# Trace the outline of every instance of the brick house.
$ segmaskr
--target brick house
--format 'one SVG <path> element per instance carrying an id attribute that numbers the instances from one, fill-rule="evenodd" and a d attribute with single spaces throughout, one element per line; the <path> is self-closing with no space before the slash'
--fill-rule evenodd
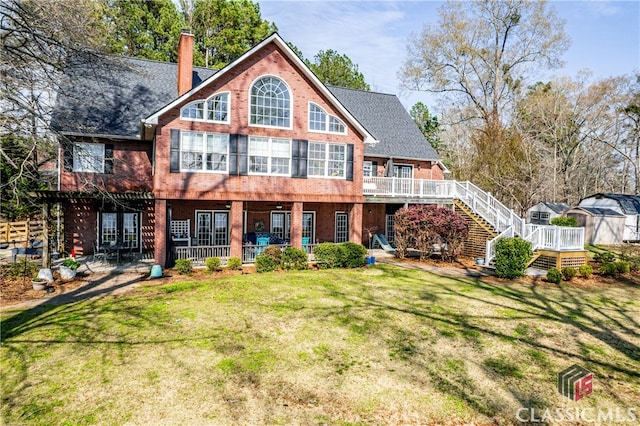
<path id="1" fill-rule="evenodd" d="M 177 64 L 119 57 L 102 57 L 70 64 L 65 73 L 66 82 L 58 97 L 52 124 L 63 136 L 60 151 L 58 187 L 43 194 L 49 203 L 60 202 L 63 210 L 65 247 L 87 255 L 103 243 L 124 242 L 136 252 L 153 256 L 157 264 L 168 265 L 177 257 L 188 257 L 201 261 L 210 256 L 238 257 L 249 263 L 256 257 L 256 246 L 269 242 L 287 244 L 311 251 L 316 243 L 324 241 L 368 243 L 368 229 L 393 237 L 393 212 L 422 194 L 430 193 L 429 202 L 452 202 L 451 198 L 438 198 L 447 188 L 439 185 L 446 169 L 395 95 L 353 90 L 323 85 L 278 34 L 274 34 L 219 71 L 192 66 L 193 35 L 182 33 Z"/>

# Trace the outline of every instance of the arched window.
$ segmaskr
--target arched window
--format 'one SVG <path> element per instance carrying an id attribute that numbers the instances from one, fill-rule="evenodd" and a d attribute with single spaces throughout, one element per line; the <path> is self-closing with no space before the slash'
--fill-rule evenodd
<path id="1" fill-rule="evenodd" d="M 196 119 L 200 120 L 204 119 L 204 101 L 196 101 L 198 102 L 193 102 L 189 104 L 182 108 L 181 113 L 181 118 L 192 119 Z"/>
<path id="2" fill-rule="evenodd" d="M 229 93 L 220 93 L 222 94 L 217 94 L 208 99 L 207 104 L 208 115 L 207 119 L 213 121 L 228 122 L 229 104 Z"/>
<path id="3" fill-rule="evenodd" d="M 327 114 L 325 110 L 315 103 L 309 102 L 309 130 L 313 131 L 346 134 L 346 125 L 338 118 L 332 115 Z"/>
<path id="4" fill-rule="evenodd" d="M 192 102 L 184 106 L 181 110 L 180 118 L 188 120 L 202 120 L 227 123 L 229 122 L 229 92 L 224 92 L 215 94 L 205 101 L 206 100 L 200 100 Z"/>
<path id="5" fill-rule="evenodd" d="M 266 76 L 257 80 L 251 88 L 250 97 L 250 124 L 268 126 L 291 128 L 291 100 L 289 90 L 287 86 L 283 81 L 276 77 L 270 76 Z"/>

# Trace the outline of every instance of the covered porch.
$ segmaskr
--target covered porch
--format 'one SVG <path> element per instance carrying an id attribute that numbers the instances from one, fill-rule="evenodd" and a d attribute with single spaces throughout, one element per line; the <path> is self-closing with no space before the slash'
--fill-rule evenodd
<path id="1" fill-rule="evenodd" d="M 203 266 L 207 257 L 219 257 L 224 265 L 230 257 L 240 258 L 244 264 L 254 263 L 256 257 L 270 244 L 284 248 L 290 246 L 302 249 L 311 257 L 315 246 L 322 242 L 362 242 L 362 204 L 356 203 L 282 202 L 260 201 L 233 201 L 156 200 L 156 212 L 165 211 L 164 225 L 161 215 L 157 213 L 156 234 L 156 263 L 170 265 L 178 259 L 190 259 L 195 266 Z M 167 232 L 158 232 L 164 228 Z"/>

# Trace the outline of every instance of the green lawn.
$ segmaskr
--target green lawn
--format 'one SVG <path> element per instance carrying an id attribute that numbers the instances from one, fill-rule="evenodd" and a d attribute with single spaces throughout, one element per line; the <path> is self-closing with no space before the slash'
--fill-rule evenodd
<path id="1" fill-rule="evenodd" d="M 640 287 L 629 284 L 589 288 L 490 282 L 444 277 L 425 272 L 382 265 L 365 269 L 256 274 L 142 287 L 124 296 L 3 313 L 1 357 L 2 389 L 2 419 L 4 424 L 190 424 L 486 424 L 513 424 L 518 408 L 586 407 L 600 409 L 636 407 L 640 416 Z M 556 390 L 556 373 L 576 363 L 595 373 L 593 393 L 576 403 L 562 396 Z"/>

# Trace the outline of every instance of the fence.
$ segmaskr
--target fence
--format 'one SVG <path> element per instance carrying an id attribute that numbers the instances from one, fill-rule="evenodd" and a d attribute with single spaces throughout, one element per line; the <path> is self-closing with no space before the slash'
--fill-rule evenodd
<path id="1" fill-rule="evenodd" d="M 0 243 L 9 243 L 13 244 L 30 242 L 31 240 L 40 239 L 42 238 L 43 226 L 42 221 L 22 221 L 20 222 L 0 222 Z"/>

